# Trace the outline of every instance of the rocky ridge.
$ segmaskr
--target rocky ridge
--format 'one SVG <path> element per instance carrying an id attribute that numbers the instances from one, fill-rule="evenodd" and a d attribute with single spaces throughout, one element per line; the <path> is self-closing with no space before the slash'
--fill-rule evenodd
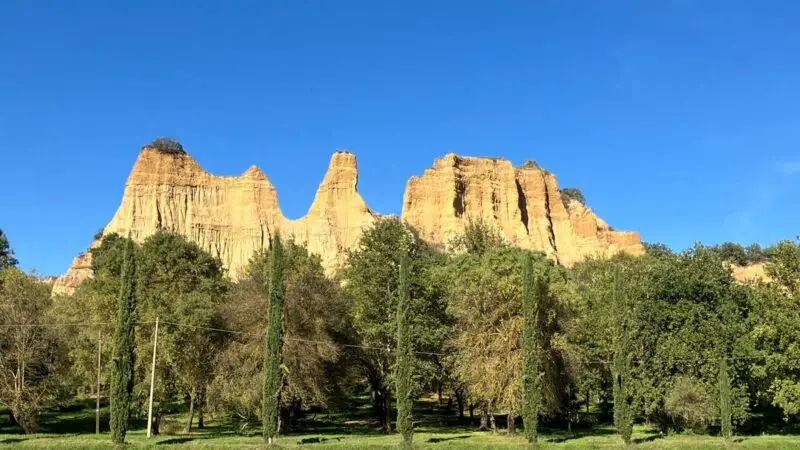
<path id="1" fill-rule="evenodd" d="M 140 153 L 128 178 L 121 203 L 116 213 L 99 237 L 114 233 L 130 237 L 139 242 L 160 230 L 179 233 L 220 259 L 234 279 L 238 277 L 255 251 L 266 248 L 272 235 L 277 232 L 306 246 L 310 252 L 320 255 L 325 269 L 331 272 L 343 265 L 347 251 L 357 246 L 363 230 L 371 226 L 379 216 L 368 207 L 357 190 L 358 176 L 356 158 L 352 153 L 339 151 L 333 154 L 330 164 L 307 214 L 298 220 L 287 219 L 281 211 L 276 190 L 264 173 L 254 166 L 235 178 L 208 174 L 187 154 L 162 152 L 146 147 Z M 423 175 L 409 179 L 404 198 L 402 219 L 418 228 L 423 239 L 446 246 L 450 239 L 462 231 L 470 219 L 482 218 L 500 231 L 511 245 L 542 251 L 562 264 L 571 265 L 589 256 L 606 257 L 622 251 L 637 255 L 644 252 L 638 233 L 614 231 L 588 208 L 575 200 L 564 206 L 554 175 L 537 167 L 515 167 L 507 160 L 496 158 L 459 157 L 451 153 L 439 159 Z M 68 271 L 55 282 L 54 294 L 69 294 L 91 274 L 91 252 L 76 257 Z"/>

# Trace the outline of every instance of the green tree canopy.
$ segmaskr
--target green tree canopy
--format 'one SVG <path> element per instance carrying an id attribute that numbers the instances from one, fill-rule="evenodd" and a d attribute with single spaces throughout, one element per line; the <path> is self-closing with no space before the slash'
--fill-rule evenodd
<path id="1" fill-rule="evenodd" d="M 5 235 L 2 229 L 0 229 L 0 270 L 10 267 L 16 266 L 18 262 L 14 256 L 14 250 L 10 246 L 7 236 Z"/>
<path id="2" fill-rule="evenodd" d="M 446 305 L 441 284 L 436 281 L 435 269 L 442 264 L 444 257 L 422 241 L 414 230 L 394 217 L 386 217 L 377 221 L 373 228 L 365 231 L 356 250 L 349 255 L 347 264 L 341 273 L 347 295 L 351 300 L 350 314 L 357 340 L 361 345 L 380 349 L 362 349 L 356 359 L 373 395 L 375 411 L 381 425 L 387 431 L 390 427 L 390 388 L 392 384 L 391 367 L 394 362 L 393 351 L 395 347 L 396 326 L 395 313 L 397 307 L 400 263 L 407 254 L 409 259 L 409 291 L 411 299 L 409 310 L 410 334 L 413 338 L 412 346 L 416 351 L 435 352 L 440 349 L 448 329 L 446 325 Z"/>

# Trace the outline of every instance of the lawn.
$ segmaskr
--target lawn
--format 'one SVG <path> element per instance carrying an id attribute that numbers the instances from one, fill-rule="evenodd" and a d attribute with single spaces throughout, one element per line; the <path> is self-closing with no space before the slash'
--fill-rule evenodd
<path id="1" fill-rule="evenodd" d="M 0 444 L 31 448 L 77 448 L 86 449 L 111 447 L 107 430 L 98 435 L 94 435 L 94 411 L 92 401 L 76 403 L 57 411 L 51 410 L 43 412 L 40 418 L 40 433 L 26 436 L 8 423 L 7 414 L 0 415 Z M 279 438 L 279 445 L 286 448 L 353 449 L 396 448 L 400 439 L 398 435 L 384 435 L 377 432 L 366 420 L 367 408 L 359 408 L 348 417 L 332 414 L 309 416 L 302 424 L 298 431 Z M 504 429 L 496 433 L 475 431 L 472 425 L 459 421 L 457 417 L 446 417 L 437 412 L 436 402 L 427 401 L 419 404 L 416 409 L 418 422 L 414 439 L 417 448 L 451 449 L 486 448 L 526 448 L 526 443 L 522 435 L 508 436 Z M 206 428 L 189 433 L 181 432 L 183 414 L 175 414 L 166 418 L 162 428 L 173 433 L 147 439 L 143 423 L 139 422 L 127 438 L 134 448 L 154 448 L 168 446 L 191 448 L 263 448 L 263 441 L 256 428 L 242 435 L 232 424 L 222 420 L 208 420 Z M 620 438 L 609 424 L 590 428 L 579 428 L 570 433 L 563 429 L 543 428 L 539 438 L 543 448 L 587 449 L 600 448 L 623 448 Z M 637 448 L 648 449 L 689 448 L 701 449 L 727 448 L 721 438 L 705 435 L 677 435 L 663 436 L 654 429 L 640 425 L 635 428 L 634 439 Z M 729 446 L 740 448 L 771 449 L 800 448 L 800 435 L 762 435 L 758 436 L 737 436 Z M 107 408 L 103 408 L 104 425 L 107 429 Z"/>

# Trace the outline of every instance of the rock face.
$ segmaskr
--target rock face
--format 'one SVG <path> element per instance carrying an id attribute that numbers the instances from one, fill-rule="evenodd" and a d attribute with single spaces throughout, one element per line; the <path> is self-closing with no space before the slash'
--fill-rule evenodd
<path id="1" fill-rule="evenodd" d="M 369 209 L 357 191 L 357 167 L 355 155 L 347 152 L 336 152 L 306 216 L 296 220 L 286 219 L 281 212 L 275 187 L 255 165 L 236 178 L 207 174 L 189 155 L 164 153 L 145 147 L 141 152 L 128 178 L 121 204 L 102 234 L 130 235 L 138 243 L 160 230 L 179 233 L 220 259 L 235 280 L 256 251 L 268 247 L 271 236 L 278 231 L 321 256 L 324 267 L 330 272 L 343 265 L 346 251 L 356 247 L 363 231 L 374 223 L 378 215 Z M 499 230 L 513 246 L 543 251 L 563 265 L 571 265 L 589 256 L 609 256 L 621 251 L 637 254 L 644 252 L 638 233 L 614 231 L 585 206 L 574 201 L 565 208 L 554 175 L 536 167 L 513 167 L 509 161 L 496 158 L 459 157 L 449 153 L 423 175 L 409 179 L 403 203 L 403 220 L 418 228 L 422 237 L 434 243 L 445 244 L 464 229 L 470 218 L 482 218 Z M 67 272 L 55 282 L 54 294 L 69 294 L 91 274 L 91 253 L 85 253 L 75 259 Z"/>
<path id="2" fill-rule="evenodd" d="M 767 275 L 765 263 L 756 263 L 751 265 L 741 266 L 733 265 L 731 266 L 734 278 L 743 283 L 754 281 L 760 281 L 767 282 L 771 281 L 770 277 Z"/>
<path id="3" fill-rule="evenodd" d="M 307 215 L 297 220 L 286 220 L 280 209 L 275 187 L 255 165 L 236 178 L 208 174 L 187 154 L 170 154 L 143 148 L 128 178 L 122 201 L 115 215 L 103 231 L 103 235 L 116 233 L 122 236 L 130 236 L 138 243 L 160 230 L 181 234 L 221 260 L 233 278 L 237 278 L 255 252 L 267 248 L 273 234 L 280 231 L 284 239 L 291 238 L 321 256 L 324 267 L 329 270 L 341 266 L 346 250 L 357 245 L 363 229 L 370 226 L 377 217 L 367 206 L 357 191 L 357 169 L 355 155 L 345 152 L 336 152 L 331 159 L 330 165 Z M 91 274 L 91 254 L 87 252 L 75 259 L 66 274 L 60 277 L 54 287 L 54 294 L 69 294 Z"/>
<path id="4" fill-rule="evenodd" d="M 482 219 L 503 235 L 512 246 L 542 251 L 562 264 L 569 266 L 590 256 L 606 257 L 622 251 L 637 255 L 644 252 L 638 233 L 614 231 L 588 208 L 576 201 L 572 201 L 565 207 L 554 175 L 532 164 L 516 168 L 508 160 L 493 158 L 461 157 L 451 153 L 434 162 L 433 168 L 427 169 L 423 175 L 409 179 L 404 198 L 403 219 L 418 229 L 425 240 L 444 243 L 462 232 L 470 219 Z"/>

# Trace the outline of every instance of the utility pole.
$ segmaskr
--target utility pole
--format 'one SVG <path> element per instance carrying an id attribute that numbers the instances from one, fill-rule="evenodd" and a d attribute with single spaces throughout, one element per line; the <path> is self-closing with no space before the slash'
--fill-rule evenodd
<path id="1" fill-rule="evenodd" d="M 156 352 L 157 348 L 158 336 L 159 319 L 157 316 L 155 324 L 152 365 L 151 372 L 151 379 L 149 397 L 148 415 L 147 434 L 147 438 L 150 438 L 152 435 L 152 415 L 154 392 L 155 373 L 156 365 Z"/>
<path id="2" fill-rule="evenodd" d="M 96 391 L 96 425 L 95 430 L 96 434 L 100 434 L 100 396 L 101 392 L 100 390 L 101 368 L 101 343 L 102 329 L 98 329 L 97 354 L 97 368 Z"/>

